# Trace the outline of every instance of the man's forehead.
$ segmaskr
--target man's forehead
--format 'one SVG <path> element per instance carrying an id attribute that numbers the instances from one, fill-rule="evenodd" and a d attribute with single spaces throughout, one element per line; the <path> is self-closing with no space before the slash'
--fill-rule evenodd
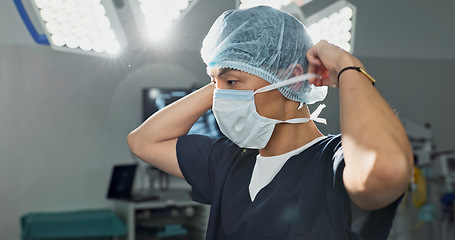
<path id="1" fill-rule="evenodd" d="M 215 77 L 220 77 L 225 74 L 229 72 L 239 71 L 237 70 L 236 70 L 228 68 L 212 68 L 209 73 L 208 73 L 210 77 L 214 78 Z"/>

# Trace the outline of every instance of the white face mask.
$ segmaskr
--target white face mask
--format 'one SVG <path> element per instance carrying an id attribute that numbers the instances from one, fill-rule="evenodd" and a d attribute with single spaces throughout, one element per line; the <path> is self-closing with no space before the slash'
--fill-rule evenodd
<path id="1" fill-rule="evenodd" d="M 249 90 L 214 89 L 212 110 L 222 133 L 241 148 L 261 149 L 264 148 L 270 139 L 276 124 L 281 123 L 303 123 L 311 120 L 326 124 L 326 120 L 318 117 L 325 105 L 321 104 L 311 115 L 310 118 L 298 118 L 286 120 L 285 121 L 267 118 L 262 116 L 257 113 L 254 100 L 254 94 L 262 92 L 270 91 L 285 85 L 290 85 L 295 83 L 304 81 L 312 77 L 318 77 L 314 74 L 301 75 L 297 78 L 266 86 L 255 91 Z"/>

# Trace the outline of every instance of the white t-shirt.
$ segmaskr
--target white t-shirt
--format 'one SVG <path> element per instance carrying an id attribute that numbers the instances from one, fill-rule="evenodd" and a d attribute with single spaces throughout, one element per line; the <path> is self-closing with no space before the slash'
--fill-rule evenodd
<path id="1" fill-rule="evenodd" d="M 259 154 L 256 161 L 253 171 L 252 177 L 249 186 L 249 190 L 251 201 L 253 201 L 258 193 L 261 189 L 269 184 L 284 165 L 287 161 L 291 157 L 299 154 L 305 150 L 326 137 L 327 136 L 322 136 L 315 139 L 303 146 L 290 152 L 275 156 L 264 157 Z"/>

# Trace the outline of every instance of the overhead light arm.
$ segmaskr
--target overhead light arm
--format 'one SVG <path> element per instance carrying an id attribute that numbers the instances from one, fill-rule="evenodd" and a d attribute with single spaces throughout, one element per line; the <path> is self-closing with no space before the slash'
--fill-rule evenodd
<path id="1" fill-rule="evenodd" d="M 39 34 L 36 29 L 29 17 L 21 0 L 14 0 L 15 5 L 20 16 L 30 34 L 36 43 L 44 45 L 50 45 L 46 35 L 44 34 Z"/>

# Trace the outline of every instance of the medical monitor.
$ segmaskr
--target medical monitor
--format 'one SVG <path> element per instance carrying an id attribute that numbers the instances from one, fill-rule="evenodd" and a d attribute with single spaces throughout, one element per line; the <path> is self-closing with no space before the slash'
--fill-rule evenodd
<path id="1" fill-rule="evenodd" d="M 198 89 L 179 89 L 157 88 L 144 88 L 142 93 L 143 103 L 143 119 L 144 121 L 154 113 L 170 104 L 179 99 Z M 201 116 L 198 120 L 193 126 L 190 130 L 188 134 L 196 134 L 209 136 L 214 137 L 218 137 L 223 136 L 216 122 L 216 121 L 214 116 L 210 108 L 203 116 Z"/>

